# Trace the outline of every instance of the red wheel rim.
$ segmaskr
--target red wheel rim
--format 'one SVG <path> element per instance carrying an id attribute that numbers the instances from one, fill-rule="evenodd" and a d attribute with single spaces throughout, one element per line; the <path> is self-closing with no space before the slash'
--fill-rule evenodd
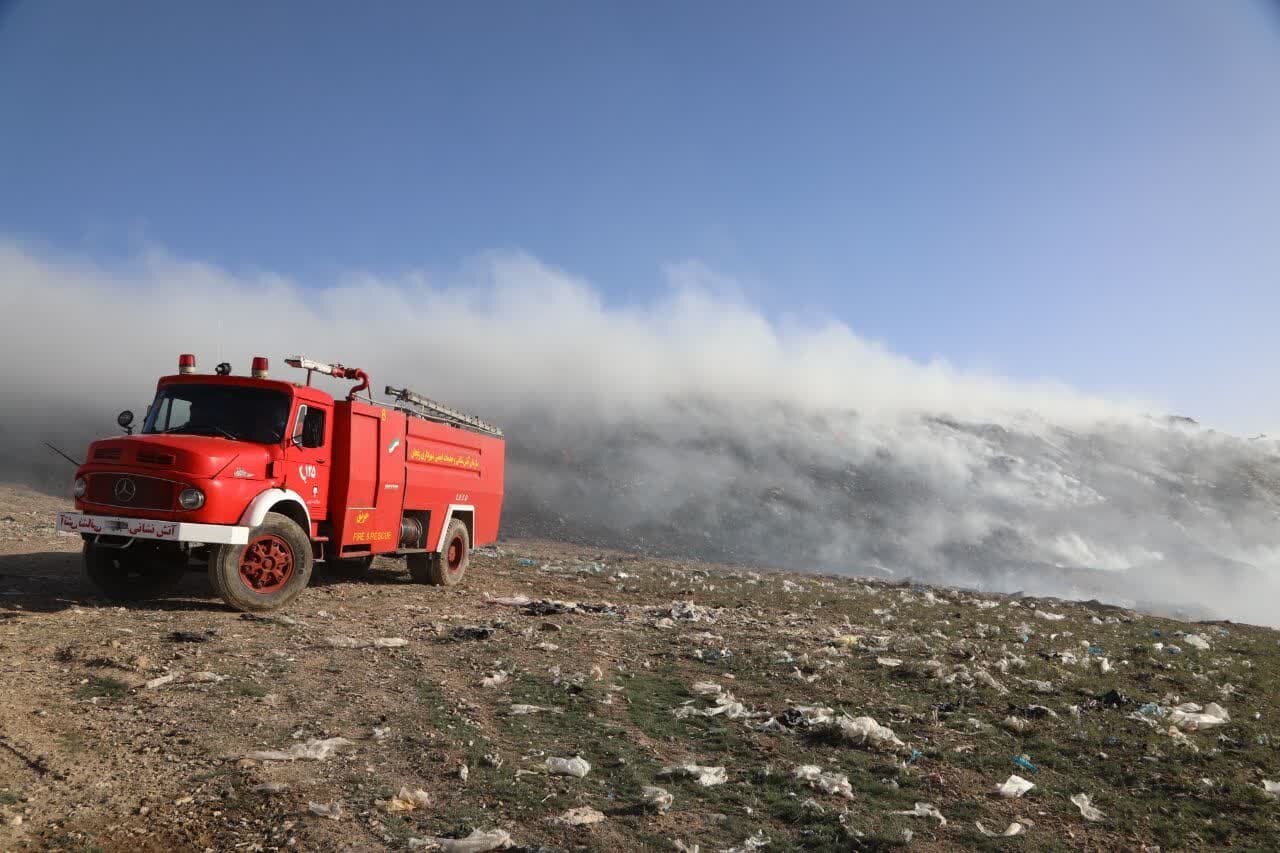
<path id="1" fill-rule="evenodd" d="M 277 535 L 265 534 L 254 538 L 246 546 L 241 558 L 239 569 L 240 578 L 244 585 L 255 593 L 266 594 L 279 590 L 288 582 L 294 572 L 294 554 L 287 541 Z"/>
<path id="2" fill-rule="evenodd" d="M 455 573 L 460 571 L 465 554 L 465 544 L 461 536 L 452 539 L 449 544 L 446 557 L 447 570 L 451 573 Z"/>

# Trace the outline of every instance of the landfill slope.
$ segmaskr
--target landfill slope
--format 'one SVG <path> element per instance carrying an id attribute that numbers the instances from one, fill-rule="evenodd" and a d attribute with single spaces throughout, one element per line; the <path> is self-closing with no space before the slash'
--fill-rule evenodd
<path id="1" fill-rule="evenodd" d="M 449 589 L 413 585 L 399 562 L 379 560 L 367 577 L 349 581 L 317 571 L 315 583 L 287 612 L 253 619 L 225 609 L 196 571 L 174 597 L 120 608 L 100 600 L 80 577 L 78 540 L 53 533 L 49 518 L 64 502 L 22 489 L 0 490 L 0 850 L 654 849 L 667 850 L 997 849 L 1275 849 L 1280 843 L 1279 731 L 1280 635 L 1269 629 L 1229 623 L 1186 623 L 1107 605 L 997 595 L 895 582 L 713 565 L 531 540 L 514 540 L 475 554 L 466 585 Z"/>

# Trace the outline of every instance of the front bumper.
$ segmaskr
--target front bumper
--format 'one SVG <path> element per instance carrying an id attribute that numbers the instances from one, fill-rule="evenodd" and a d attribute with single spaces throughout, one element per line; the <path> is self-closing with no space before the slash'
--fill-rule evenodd
<path id="1" fill-rule="evenodd" d="M 247 544 L 250 527 L 245 526 L 220 525 L 92 515 L 73 512 L 63 512 L 58 515 L 56 527 L 59 532 L 90 535 L 105 535 L 156 540 L 215 544 Z"/>

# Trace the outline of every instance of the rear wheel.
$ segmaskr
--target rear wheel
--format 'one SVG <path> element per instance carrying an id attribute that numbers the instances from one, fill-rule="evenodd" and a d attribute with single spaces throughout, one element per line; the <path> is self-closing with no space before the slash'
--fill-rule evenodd
<path id="1" fill-rule="evenodd" d="M 470 538 L 465 523 L 459 519 L 452 519 L 446 529 L 444 549 L 440 554 L 416 554 L 408 556 L 408 564 L 412 577 L 416 581 L 433 585 L 456 585 L 462 582 L 469 564 Z"/>
<path id="2" fill-rule="evenodd" d="M 83 547 L 83 556 L 86 575 L 96 588 L 110 599 L 120 601 L 138 600 L 172 592 L 181 583 L 187 568 L 187 554 L 179 549 L 156 546 L 141 540 L 135 540 L 128 547 L 122 548 L 108 546 L 86 541 Z"/>
<path id="3" fill-rule="evenodd" d="M 308 586 L 313 566 L 313 559 L 310 540 L 298 524 L 283 514 L 269 512 L 259 526 L 250 531 L 248 543 L 244 545 L 220 545 L 211 551 L 208 569 L 211 584 L 219 596 L 230 606 L 242 611 L 259 612 L 281 608 L 298 596 Z"/>

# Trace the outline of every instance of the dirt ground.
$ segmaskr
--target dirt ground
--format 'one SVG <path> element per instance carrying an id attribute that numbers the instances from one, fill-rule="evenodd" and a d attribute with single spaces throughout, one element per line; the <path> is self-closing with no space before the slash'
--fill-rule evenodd
<path id="1" fill-rule="evenodd" d="M 1280 849 L 1280 803 L 1264 791 L 1263 780 L 1280 780 L 1276 707 L 1280 651 L 1276 631 L 1224 623 L 1188 625 L 1099 605 L 1003 597 L 875 581 L 682 563 L 539 542 L 508 542 L 475 554 L 465 586 L 446 589 L 413 584 L 399 562 L 383 559 L 355 581 L 316 572 L 312 588 L 281 614 L 251 618 L 225 608 L 196 571 L 175 596 L 122 608 L 99 599 L 81 574 L 78 539 L 53 532 L 52 516 L 65 502 L 16 487 L 0 489 L 0 850 L 337 850 L 436 849 L 475 830 L 504 830 L 518 849 L 788 850 L 1009 848 L 1046 849 Z M 891 729 L 898 742 L 862 742 L 849 725 L 864 715 Z M 724 782 L 707 786 L 663 769 L 684 764 L 724 768 Z M 548 772 L 547 759 L 579 756 L 591 766 L 582 778 Z M 1197 724 L 1185 703 L 1219 703 L 1231 720 Z M 262 751 L 305 752 L 330 738 L 343 738 L 325 758 L 252 756 Z M 995 793 L 1013 773 L 1036 785 L 1019 799 Z M 431 801 L 403 811 L 393 799 L 402 788 L 426 791 Z M 570 827 L 555 819 L 580 806 L 594 810 L 595 823 Z M 1103 816 L 1089 821 L 1071 798 L 1083 792 Z M 649 803 L 651 785 L 672 795 L 669 810 Z"/>

